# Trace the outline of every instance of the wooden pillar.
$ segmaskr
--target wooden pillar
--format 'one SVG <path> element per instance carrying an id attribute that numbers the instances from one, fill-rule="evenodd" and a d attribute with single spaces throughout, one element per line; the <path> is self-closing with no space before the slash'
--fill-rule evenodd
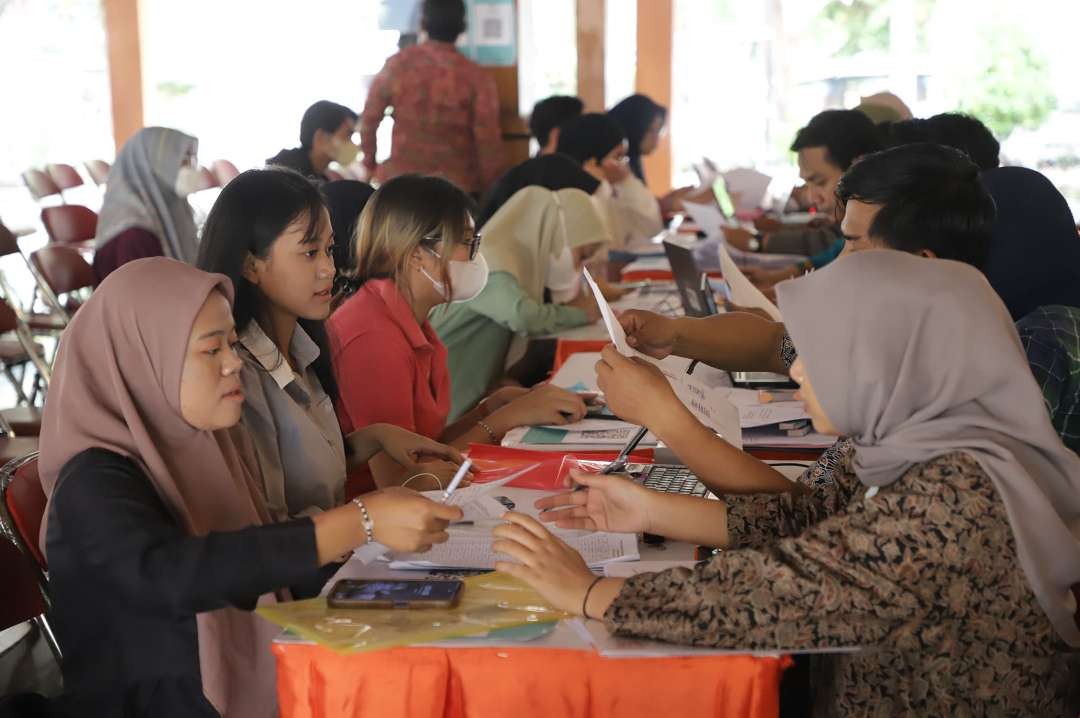
<path id="1" fill-rule="evenodd" d="M 527 126 L 520 114 L 519 97 L 518 65 L 513 66 L 495 67 L 491 66 L 485 67 L 495 79 L 498 92 L 500 109 L 500 123 L 502 132 L 504 168 L 508 168 L 528 159 L 530 134 Z"/>
<path id="2" fill-rule="evenodd" d="M 577 0 L 576 5 L 577 31 L 577 73 L 578 95 L 584 102 L 586 112 L 605 112 L 605 20 L 606 4 L 605 0 Z"/>
<path id="3" fill-rule="evenodd" d="M 114 140 L 117 152 L 127 140 L 143 126 L 143 108 L 138 0 L 103 0 L 110 82 Z"/>
<path id="4" fill-rule="evenodd" d="M 672 121 L 670 110 L 672 105 L 673 23 L 674 0 L 637 0 L 637 49 L 636 92 L 648 95 L 659 104 L 669 108 L 668 125 L 669 129 Z M 656 150 L 644 159 L 644 171 L 650 188 L 654 194 L 663 195 L 671 189 L 672 179 L 672 159 L 669 133 L 664 135 Z"/>

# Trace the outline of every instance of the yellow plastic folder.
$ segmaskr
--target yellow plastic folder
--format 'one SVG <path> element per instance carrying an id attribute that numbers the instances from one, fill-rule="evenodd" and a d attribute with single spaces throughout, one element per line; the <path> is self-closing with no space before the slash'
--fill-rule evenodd
<path id="1" fill-rule="evenodd" d="M 345 609 L 329 607 L 323 598 L 267 605 L 256 610 L 261 616 L 302 637 L 341 653 L 350 653 L 431 642 L 447 639 L 483 635 L 496 630 L 557 621 L 570 615 L 554 608 L 528 585 L 508 575 L 495 572 L 465 578 L 459 605 L 450 609 Z"/>

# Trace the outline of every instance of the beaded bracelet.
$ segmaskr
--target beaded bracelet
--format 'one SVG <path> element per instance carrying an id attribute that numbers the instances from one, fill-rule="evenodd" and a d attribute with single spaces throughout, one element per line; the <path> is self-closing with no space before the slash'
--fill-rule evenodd
<path id="1" fill-rule="evenodd" d="M 374 543 L 374 523 L 366 507 L 360 497 L 356 497 L 352 501 L 359 509 L 362 515 L 362 523 L 366 536 L 367 543 Z"/>
<path id="2" fill-rule="evenodd" d="M 477 425 L 487 433 L 494 444 L 500 444 L 498 437 L 491 427 L 482 420 L 477 422 Z"/>

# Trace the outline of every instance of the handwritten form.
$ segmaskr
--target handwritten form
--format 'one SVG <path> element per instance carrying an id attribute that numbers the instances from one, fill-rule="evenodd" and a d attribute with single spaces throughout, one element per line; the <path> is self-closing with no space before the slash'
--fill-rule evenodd
<path id="1" fill-rule="evenodd" d="M 495 540 L 489 533 L 485 535 L 452 534 L 449 541 L 433 546 L 431 550 L 422 554 L 395 554 L 389 568 L 394 569 L 450 568 L 461 569 L 493 569 L 496 561 L 516 561 L 508 555 L 495 552 L 491 546 Z M 556 532 L 572 548 L 581 554 L 589 568 L 601 568 L 609 563 L 619 561 L 635 561 L 640 558 L 636 534 L 599 532 L 566 535 Z"/>

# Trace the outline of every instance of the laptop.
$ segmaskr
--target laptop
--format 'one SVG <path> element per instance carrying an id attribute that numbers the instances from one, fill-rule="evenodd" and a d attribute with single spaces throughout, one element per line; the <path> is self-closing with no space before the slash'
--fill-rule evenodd
<path id="1" fill-rule="evenodd" d="M 672 275 L 680 295 L 685 315 L 698 318 L 711 316 L 718 313 L 713 293 L 708 281 L 707 275 L 698 268 L 691 248 L 680 244 L 664 241 L 664 249 L 671 266 Z M 767 372 L 740 372 L 730 372 L 733 386 L 744 388 L 794 388 L 795 386 L 786 375 Z"/>
<path id="2" fill-rule="evenodd" d="M 665 252 L 670 264 L 673 278 L 679 293 L 685 315 L 698 318 L 711 316 L 717 313 L 715 301 L 706 276 L 699 270 L 691 248 L 682 245 L 667 241 L 663 243 Z"/>

